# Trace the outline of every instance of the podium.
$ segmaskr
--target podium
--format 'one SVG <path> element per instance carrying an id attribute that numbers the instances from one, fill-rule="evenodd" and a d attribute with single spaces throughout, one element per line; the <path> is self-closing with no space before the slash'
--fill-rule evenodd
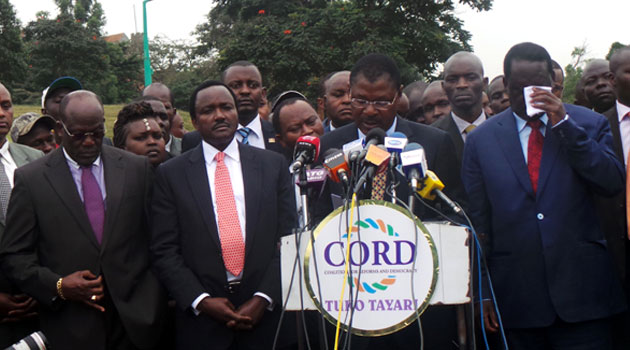
<path id="1" fill-rule="evenodd" d="M 343 329 L 349 315 L 353 313 L 352 333 L 366 336 L 378 336 L 392 333 L 408 325 L 429 305 L 452 305 L 470 303 L 472 294 L 470 284 L 470 234 L 466 229 L 440 222 L 423 223 L 413 219 L 402 208 L 387 202 L 375 201 L 363 201 L 357 208 L 353 219 L 348 219 L 350 213 L 339 208 L 332 213 L 313 231 L 304 232 L 299 236 L 293 235 L 283 237 L 281 241 L 281 268 L 283 301 L 288 311 L 319 310 L 333 325 L 340 315 Z M 344 269 L 346 256 L 351 260 L 348 269 Z M 350 241 L 349 250 L 345 247 Z"/>

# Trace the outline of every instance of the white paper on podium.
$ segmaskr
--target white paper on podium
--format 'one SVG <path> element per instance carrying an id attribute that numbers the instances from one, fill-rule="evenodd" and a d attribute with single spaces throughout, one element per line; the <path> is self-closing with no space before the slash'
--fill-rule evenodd
<path id="1" fill-rule="evenodd" d="M 431 305 L 448 305 L 468 303 L 471 299 L 470 286 L 470 270 L 469 235 L 466 229 L 461 227 L 440 223 L 425 222 L 424 224 L 432 237 L 437 249 L 439 271 L 436 287 L 430 302 Z M 300 244 L 300 250 L 301 265 L 295 265 L 295 272 L 291 289 L 289 289 L 296 259 L 296 239 L 294 235 L 286 236 L 281 239 L 281 271 L 283 304 L 288 299 L 286 307 L 289 311 L 306 310 L 317 310 L 307 290 L 304 280 L 304 272 L 301 281 L 298 266 L 301 266 L 303 270 L 304 253 L 310 241 L 310 232 L 304 232 Z M 300 287 L 302 291 L 302 302 L 300 302 Z"/>

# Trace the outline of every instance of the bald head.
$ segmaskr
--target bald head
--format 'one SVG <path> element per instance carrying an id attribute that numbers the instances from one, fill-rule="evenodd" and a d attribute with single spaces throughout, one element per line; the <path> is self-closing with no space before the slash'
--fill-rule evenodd
<path id="1" fill-rule="evenodd" d="M 470 52 L 465 51 L 461 51 L 456 53 L 449 57 L 444 66 L 445 77 L 448 70 L 451 69 L 454 64 L 458 64 L 464 62 L 474 68 L 474 69 L 479 75 L 483 76 L 484 72 L 483 67 L 481 60 L 477 56 Z"/>
<path id="2" fill-rule="evenodd" d="M 447 96 L 442 87 L 442 81 L 441 80 L 430 83 L 424 92 L 421 101 L 423 108 L 424 121 L 421 121 L 426 124 L 431 124 L 438 119 L 450 113 L 451 109 Z"/>
<path id="3" fill-rule="evenodd" d="M 616 75 L 618 70 L 621 66 L 626 65 L 630 62 L 630 46 L 625 46 L 614 51 L 610 58 L 609 67 L 612 73 Z"/>
<path id="4" fill-rule="evenodd" d="M 471 123 L 475 121 L 482 113 L 482 103 L 483 91 L 487 83 L 483 76 L 483 69 L 482 64 L 478 57 L 471 53 L 462 51 L 454 54 L 446 61 L 444 69 L 444 81 L 442 85 L 455 115 Z"/>
<path id="5" fill-rule="evenodd" d="M 79 104 L 86 106 L 90 106 L 90 108 L 96 110 L 100 110 L 104 116 L 104 110 L 102 102 L 100 98 L 94 93 L 90 91 L 86 90 L 78 90 L 72 92 L 65 96 L 61 102 L 60 107 L 61 120 L 65 123 L 67 123 L 69 118 L 74 116 L 75 109 L 68 109 L 69 106 Z"/>

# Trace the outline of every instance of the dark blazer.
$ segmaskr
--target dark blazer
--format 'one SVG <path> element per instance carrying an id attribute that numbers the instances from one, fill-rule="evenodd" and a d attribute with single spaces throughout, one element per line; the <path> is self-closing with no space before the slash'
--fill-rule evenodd
<path id="1" fill-rule="evenodd" d="M 0 257 L 5 273 L 21 290 L 37 299 L 42 306 L 40 310 L 41 328 L 53 347 L 60 349 L 105 349 L 106 316 L 94 309 L 77 302 L 65 302 L 56 296 L 56 282 L 61 277 L 80 270 L 88 269 L 104 278 L 106 299 L 111 301 L 131 341 L 139 348 L 150 348 L 156 345 L 161 327 L 165 295 L 157 280 L 150 270 L 149 254 L 148 203 L 151 187 L 151 167 L 146 159 L 109 146 L 103 146 L 101 154 L 106 188 L 106 214 L 102 245 L 98 244 L 61 148 L 15 171 L 15 183 L 7 216 L 7 227 L 0 248 Z"/>
<path id="2" fill-rule="evenodd" d="M 397 116 L 397 123 L 396 130 L 406 135 L 409 141 L 419 143 L 425 150 L 429 170 L 434 171 L 445 185 L 444 191 L 452 200 L 461 201 L 463 197 L 463 188 L 459 174 L 460 167 L 457 161 L 453 144 L 448 135 L 441 130 L 417 123 L 408 121 Z M 358 139 L 357 126 L 354 122 L 324 135 L 321 139 L 321 145 L 320 154 L 324 154 L 330 148 L 342 149 L 344 144 Z M 332 194 L 341 195 L 343 191 L 340 184 L 328 180 L 325 190 L 315 208 L 315 218 L 320 220 L 333 210 L 333 206 L 330 195 Z M 407 179 L 398 175 L 396 180 L 400 183 L 397 188 L 397 196 L 406 203 L 410 193 Z M 416 205 L 416 214 L 423 220 L 434 216 L 421 205 Z M 369 196 L 369 191 L 364 191 L 367 196 Z M 448 210 L 443 207 L 444 211 L 448 213 Z M 384 199 L 389 200 L 388 195 Z"/>
<path id="3" fill-rule="evenodd" d="M 282 146 L 276 141 L 275 137 L 276 133 L 271 123 L 259 117 L 262 128 L 263 136 L 265 144 L 265 149 L 273 151 L 280 153 L 284 153 Z M 181 146 L 182 153 L 187 151 L 195 147 L 200 144 L 202 140 L 201 136 L 197 130 L 195 130 L 185 134 L 182 139 Z"/>
<path id="4" fill-rule="evenodd" d="M 452 113 L 449 113 L 449 115 L 439 119 L 430 125 L 442 130 L 448 133 L 452 140 L 454 145 L 458 163 L 461 163 L 464 145 L 464 141 L 458 128 L 453 119 Z"/>
<path id="5" fill-rule="evenodd" d="M 549 327 L 558 317 L 566 322 L 576 322 L 604 318 L 623 310 L 625 306 L 620 286 L 613 269 L 607 244 L 595 213 L 593 193 L 610 196 L 620 193 L 624 184 L 624 171 L 613 152 L 608 122 L 600 115 L 579 106 L 565 105 L 569 119 L 553 128 L 548 125 L 545 135 L 537 193 L 533 192 L 513 113 L 511 108 L 487 120 L 467 137 L 463 161 L 463 181 L 470 199 L 470 215 L 478 233 L 486 233 L 485 251 L 499 308 L 506 328 Z"/>
<path id="6" fill-rule="evenodd" d="M 293 191 L 286 161 L 281 155 L 239 143 L 246 204 L 246 248 L 245 263 L 240 288 L 236 294 L 227 294 L 225 287 L 227 283 L 226 271 L 221 254 L 220 240 L 213 209 L 205 161 L 201 143 L 191 151 L 158 166 L 152 207 L 153 215 L 153 235 L 151 247 L 155 269 L 160 279 L 177 302 L 177 336 L 179 349 L 226 349 L 234 342 L 270 349 L 273 340 L 281 298 L 280 271 L 278 241 L 281 235 L 290 233 L 294 226 L 296 212 Z M 206 315 L 195 316 L 191 307 L 194 300 L 204 292 L 214 297 L 228 297 L 237 308 L 257 292 L 261 292 L 271 297 L 277 305 L 272 313 L 267 311 L 259 324 L 251 332 L 235 332 Z"/>
<path id="7" fill-rule="evenodd" d="M 17 322 L 0 323 L 0 348 L 5 348 L 15 343 L 24 337 L 37 330 L 36 326 L 37 320 L 36 318 L 32 320 Z M 44 156 L 43 152 L 21 144 L 13 143 L 8 143 L 9 151 L 18 168 L 19 167 Z M 2 271 L 0 271 L 0 293 L 20 294 L 19 290 L 10 282 Z M 5 222 L 0 220 L 0 240 L 3 235 L 5 228 Z"/>

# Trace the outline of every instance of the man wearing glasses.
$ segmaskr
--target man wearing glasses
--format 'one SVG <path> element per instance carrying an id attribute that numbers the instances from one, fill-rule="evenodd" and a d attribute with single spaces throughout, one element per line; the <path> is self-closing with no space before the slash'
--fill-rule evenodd
<path id="1" fill-rule="evenodd" d="M 148 253 L 149 237 L 146 206 L 151 185 L 151 168 L 147 159 L 102 144 L 104 133 L 104 111 L 100 99 L 93 92 L 78 90 L 66 95 L 60 105 L 59 129 L 63 131 L 61 147 L 42 158 L 16 170 L 14 187 L 7 212 L 7 228 L 0 244 L 0 259 L 7 275 L 21 290 L 35 298 L 40 304 L 41 329 L 48 339 L 51 347 L 62 349 L 142 349 L 154 347 L 159 338 L 164 302 L 164 292 L 150 270 Z"/>

